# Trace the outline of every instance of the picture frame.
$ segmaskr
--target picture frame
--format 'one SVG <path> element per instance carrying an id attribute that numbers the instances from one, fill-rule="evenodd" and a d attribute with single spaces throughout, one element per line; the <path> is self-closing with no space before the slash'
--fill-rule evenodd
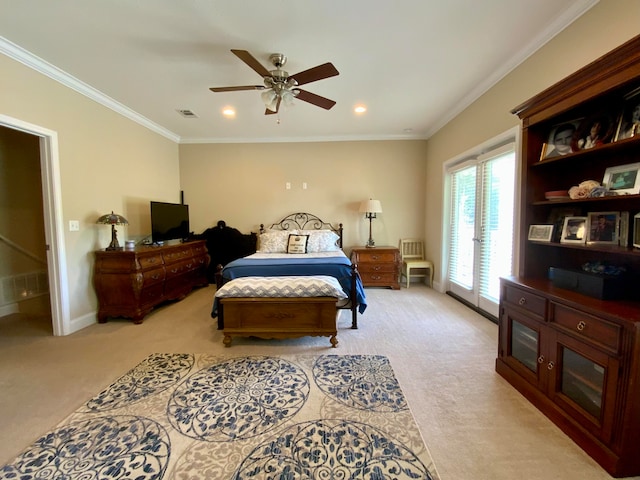
<path id="1" fill-rule="evenodd" d="M 627 139 L 636 136 L 640 136 L 640 88 L 637 88 L 625 96 L 623 108 L 619 118 L 617 129 L 615 136 L 615 141 Z"/>
<path id="2" fill-rule="evenodd" d="M 575 136 L 581 123 L 583 122 L 584 118 L 579 118 L 577 119 L 571 120 L 553 125 L 549 132 L 547 142 L 544 143 L 542 148 L 540 160 L 542 160 L 565 155 L 572 153 L 572 144 L 575 140 Z"/>
<path id="3" fill-rule="evenodd" d="M 618 195 L 634 195 L 640 193 L 640 162 L 638 163 L 629 164 L 606 168 L 602 184 L 607 190 Z"/>
<path id="4" fill-rule="evenodd" d="M 537 224 L 539 225 L 532 224 L 529 228 L 528 236 L 528 240 L 532 241 L 543 242 L 551 242 L 553 236 L 554 228 L 554 224 Z"/>
<path id="5" fill-rule="evenodd" d="M 616 121 L 611 113 L 607 112 L 600 112 L 584 118 L 580 123 L 571 142 L 572 151 L 575 152 L 586 150 L 612 142 L 617 126 Z"/>
<path id="6" fill-rule="evenodd" d="M 609 211 L 605 212 L 590 212 L 587 214 L 588 222 L 587 244 L 604 244 L 617 245 L 619 241 L 620 212 L 616 211 Z"/>
<path id="7" fill-rule="evenodd" d="M 569 216 L 564 219 L 562 232 L 560 240 L 561 243 L 584 244 L 586 240 L 588 228 L 587 227 L 588 217 L 584 216 Z"/>

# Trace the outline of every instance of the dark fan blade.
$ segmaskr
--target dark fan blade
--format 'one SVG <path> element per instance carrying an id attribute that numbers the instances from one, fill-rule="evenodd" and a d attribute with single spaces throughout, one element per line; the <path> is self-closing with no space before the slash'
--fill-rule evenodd
<path id="1" fill-rule="evenodd" d="M 339 75 L 339 73 L 335 67 L 330 63 L 326 63 L 301 72 L 300 72 L 291 76 L 293 78 L 297 81 L 298 85 L 302 85 L 310 83 L 316 81 L 334 76 Z"/>
<path id="2" fill-rule="evenodd" d="M 269 71 L 257 60 L 246 50 L 236 50 L 232 49 L 231 52 L 233 53 L 262 77 L 267 77 L 271 75 Z"/>
<path id="3" fill-rule="evenodd" d="M 304 90 L 298 89 L 300 91 L 296 97 L 298 99 L 328 110 L 332 108 L 336 103 L 335 101 L 326 98 L 312 93 Z"/>
<path id="4" fill-rule="evenodd" d="M 211 87 L 210 90 L 214 92 L 226 92 L 232 91 L 255 90 L 261 90 L 265 89 L 265 86 L 261 85 L 256 85 L 254 86 L 242 86 L 220 87 Z"/>
<path id="5" fill-rule="evenodd" d="M 267 108 L 265 111 L 265 115 L 269 115 L 278 113 L 281 101 L 281 98 L 278 98 L 275 111 L 273 111 Z"/>

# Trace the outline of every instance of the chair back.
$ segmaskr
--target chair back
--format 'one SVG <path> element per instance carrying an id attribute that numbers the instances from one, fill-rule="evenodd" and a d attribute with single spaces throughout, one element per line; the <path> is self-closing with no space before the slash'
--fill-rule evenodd
<path id="1" fill-rule="evenodd" d="M 399 247 L 402 260 L 424 260 L 424 243 L 421 239 L 411 238 L 406 238 L 404 239 L 400 239 L 400 247 Z"/>

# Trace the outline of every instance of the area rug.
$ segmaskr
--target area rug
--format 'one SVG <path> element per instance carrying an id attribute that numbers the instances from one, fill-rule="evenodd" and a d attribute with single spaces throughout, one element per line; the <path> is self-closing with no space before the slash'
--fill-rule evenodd
<path id="1" fill-rule="evenodd" d="M 373 355 L 268 356 L 230 357 L 187 354 L 154 354 L 147 358 L 29 447 L 12 462 L 0 468 L 0 479 L 136 479 L 231 479 L 235 480 L 352 479 L 439 479 L 438 474 L 396 379 L 388 358 Z"/>

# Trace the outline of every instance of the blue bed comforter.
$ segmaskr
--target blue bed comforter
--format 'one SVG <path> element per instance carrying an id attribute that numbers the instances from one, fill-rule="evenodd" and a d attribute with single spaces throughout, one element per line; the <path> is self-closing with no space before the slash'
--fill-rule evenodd
<path id="1" fill-rule="evenodd" d="M 352 271 L 351 262 L 346 256 L 337 256 L 333 257 L 318 257 L 302 258 L 298 257 L 286 258 L 258 258 L 246 257 L 231 261 L 222 269 L 222 282 L 225 283 L 236 278 L 252 276 L 297 276 L 324 275 L 331 276 L 337 279 L 346 294 L 350 296 Z M 359 313 L 363 313 L 367 306 L 365 292 L 360 277 L 356 277 L 356 298 Z M 217 310 L 214 305 L 213 316 Z"/>

